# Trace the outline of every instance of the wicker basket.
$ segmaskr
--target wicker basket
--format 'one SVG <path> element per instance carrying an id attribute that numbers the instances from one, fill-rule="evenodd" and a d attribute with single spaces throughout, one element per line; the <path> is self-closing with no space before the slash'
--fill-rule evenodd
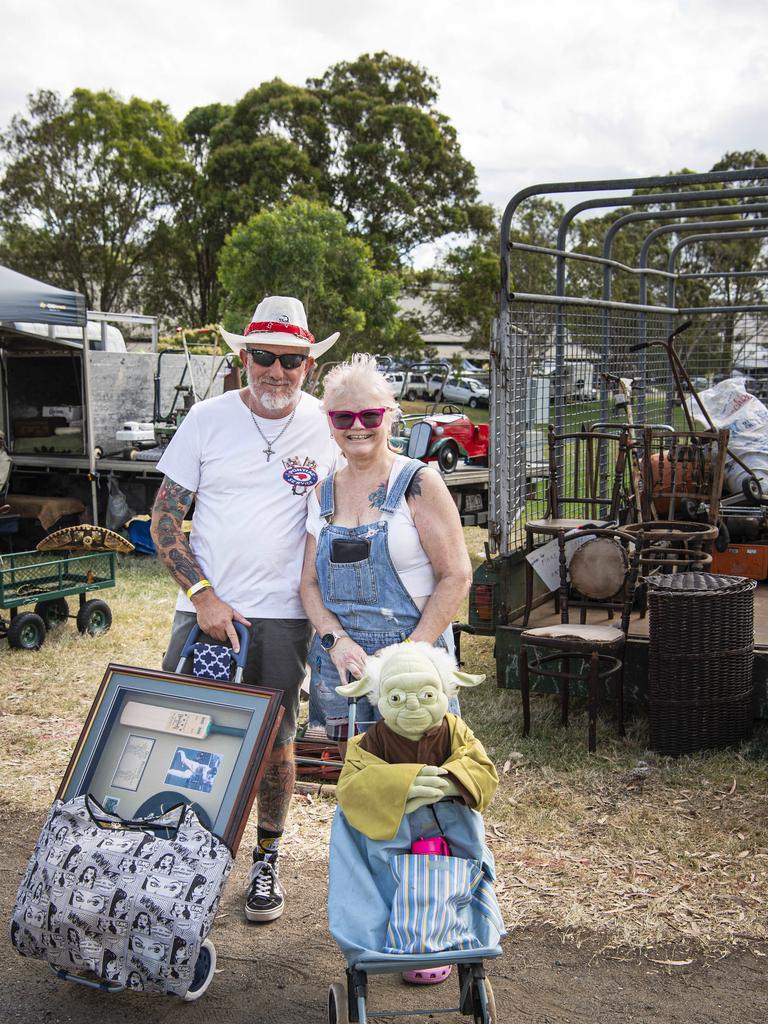
<path id="1" fill-rule="evenodd" d="M 689 572 L 648 578 L 650 652 L 649 657 L 649 717 L 651 749 L 670 754 L 680 754 L 732 744 L 750 737 L 753 717 L 753 599 L 756 582 L 750 579 L 699 572 Z"/>

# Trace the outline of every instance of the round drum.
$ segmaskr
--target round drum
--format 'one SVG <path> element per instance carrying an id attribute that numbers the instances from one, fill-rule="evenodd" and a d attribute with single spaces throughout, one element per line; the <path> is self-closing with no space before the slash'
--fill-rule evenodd
<path id="1" fill-rule="evenodd" d="M 570 560 L 569 573 L 572 586 L 587 599 L 604 600 L 612 597 L 618 593 L 624 585 L 628 568 L 628 556 L 623 546 L 609 537 L 600 537 L 587 541 L 578 548 Z"/>

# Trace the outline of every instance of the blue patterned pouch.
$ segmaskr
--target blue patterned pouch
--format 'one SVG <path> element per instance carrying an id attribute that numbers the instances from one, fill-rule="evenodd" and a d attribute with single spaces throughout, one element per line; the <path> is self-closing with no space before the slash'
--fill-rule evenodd
<path id="1" fill-rule="evenodd" d="M 230 680 L 233 653 L 230 646 L 200 642 L 193 645 L 193 674 L 198 677 L 214 680 Z"/>

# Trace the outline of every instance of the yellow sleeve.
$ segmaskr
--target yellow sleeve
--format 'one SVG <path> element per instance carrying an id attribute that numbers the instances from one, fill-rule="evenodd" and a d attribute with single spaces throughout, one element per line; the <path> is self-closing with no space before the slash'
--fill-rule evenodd
<path id="1" fill-rule="evenodd" d="M 408 792 L 422 766 L 418 764 L 390 764 L 359 747 L 360 737 L 354 737 L 348 745 L 345 762 L 336 788 L 337 800 L 350 825 L 372 840 L 389 840 L 396 835 L 404 814 Z"/>
<path id="2" fill-rule="evenodd" d="M 466 788 L 473 800 L 473 808 L 481 813 L 489 806 L 498 785 L 498 776 L 494 765 L 488 756 L 482 744 L 460 718 L 449 713 L 447 716 L 451 733 L 452 753 L 442 766 L 459 782 Z"/>

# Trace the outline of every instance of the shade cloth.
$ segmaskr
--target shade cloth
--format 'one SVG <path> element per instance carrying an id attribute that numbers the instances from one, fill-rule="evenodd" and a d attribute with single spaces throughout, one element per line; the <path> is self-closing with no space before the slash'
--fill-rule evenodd
<path id="1" fill-rule="evenodd" d="M 86 304 L 84 295 L 52 286 L 21 274 L 6 267 L 0 266 L 0 321 L 24 321 L 57 325 L 82 326 L 86 325 Z"/>

